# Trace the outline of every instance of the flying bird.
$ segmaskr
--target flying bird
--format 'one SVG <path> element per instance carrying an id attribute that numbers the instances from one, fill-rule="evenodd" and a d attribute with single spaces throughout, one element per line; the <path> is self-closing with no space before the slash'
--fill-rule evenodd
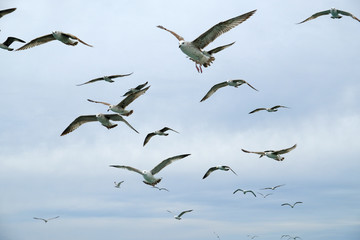
<path id="1" fill-rule="evenodd" d="M 228 166 L 217 165 L 217 166 L 209 168 L 203 177 L 203 179 L 204 179 L 210 175 L 213 171 L 220 170 L 227 171 L 231 170 L 236 176 L 237 174 Z"/>
<path id="2" fill-rule="evenodd" d="M 121 181 L 117 183 L 114 181 L 114 185 L 116 185 L 113 187 L 118 188 L 120 188 L 120 185 L 125 181 Z"/>
<path id="3" fill-rule="evenodd" d="M 254 14 L 256 10 L 254 10 L 239 16 L 230 19 L 219 23 L 215 25 L 191 42 L 185 41 L 184 38 L 172 31 L 167 29 L 162 26 L 156 26 L 159 28 L 169 32 L 179 40 L 179 47 L 183 53 L 187 55 L 190 59 L 195 62 L 195 66 L 198 72 L 202 72 L 201 66 L 208 67 L 215 59 L 212 55 L 232 45 L 234 42 L 230 44 L 218 47 L 209 51 L 203 50 L 206 46 L 212 42 L 223 33 L 227 32 L 238 25 L 245 21 Z"/>
<path id="4" fill-rule="evenodd" d="M 184 211 L 179 214 L 174 216 L 175 219 L 180 220 L 181 220 L 181 216 L 185 214 L 186 213 L 194 211 L 192 210 L 188 210 Z M 174 213 L 168 210 L 167 211 L 172 214 Z"/>
<path id="5" fill-rule="evenodd" d="M 42 218 L 33 217 L 33 219 L 40 220 L 44 221 L 46 223 L 51 220 L 58 218 L 60 217 L 58 216 L 50 218 L 46 219 Z"/>
<path id="6" fill-rule="evenodd" d="M 255 235 L 248 235 L 246 236 L 252 239 L 253 239 L 259 236 Z"/>
<path id="7" fill-rule="evenodd" d="M 145 84 L 141 84 L 134 88 L 130 88 L 123 96 L 124 97 L 137 92 L 143 89 L 148 83 L 148 82 L 143 83 Z"/>
<path id="8" fill-rule="evenodd" d="M 166 188 L 160 188 L 156 186 L 151 186 L 154 188 L 159 189 L 157 190 L 161 191 L 163 190 L 168 192 L 170 191 Z"/>
<path id="9" fill-rule="evenodd" d="M 59 31 L 55 31 L 50 34 L 39 37 L 31 41 L 18 49 L 15 51 L 28 49 L 51 41 L 54 40 L 58 40 L 64 44 L 74 46 L 78 44 L 78 42 L 82 42 L 81 43 L 90 47 L 94 47 L 93 46 L 86 43 L 81 40 L 77 37 L 73 35 L 68 33 L 64 33 Z"/>
<path id="10" fill-rule="evenodd" d="M 286 185 L 284 184 L 280 184 L 282 185 L 277 185 L 273 187 L 268 187 L 261 189 L 264 190 L 274 190 L 279 187 Z"/>
<path id="11" fill-rule="evenodd" d="M 105 102 L 90 100 L 92 99 L 86 99 L 90 102 L 96 103 L 100 103 L 108 106 L 109 107 L 107 111 L 111 111 L 110 110 L 124 116 L 128 116 L 132 114 L 133 112 L 133 110 L 126 110 L 125 108 L 137 98 L 146 92 L 150 87 L 150 86 L 140 91 L 133 93 L 129 95 L 125 98 L 119 103 L 117 105 L 113 105 L 109 103 Z"/>
<path id="12" fill-rule="evenodd" d="M 0 18 L 1 18 L 6 15 L 16 10 L 16 8 L 12 8 L 8 9 L 0 10 Z"/>
<path id="13" fill-rule="evenodd" d="M 256 89 L 244 80 L 238 79 L 236 80 L 230 80 L 216 84 L 213 86 L 201 100 L 200 102 L 201 102 L 207 99 L 211 96 L 219 89 L 223 87 L 229 86 L 233 86 L 233 87 L 237 88 L 243 84 L 245 83 L 253 89 L 257 91 L 259 91 Z"/>
<path id="14" fill-rule="evenodd" d="M 269 108 L 258 108 L 248 113 L 251 114 L 259 111 L 266 110 L 268 112 L 277 112 L 278 110 L 278 108 L 288 108 L 288 107 L 280 105 L 276 105 L 276 106 Z"/>
<path id="15" fill-rule="evenodd" d="M 151 170 L 150 171 L 146 170 L 141 171 L 141 170 L 134 168 L 130 166 L 118 165 L 110 165 L 110 167 L 120 168 L 135 172 L 141 174 L 145 180 L 144 183 L 149 185 L 154 186 L 159 183 L 162 179 L 163 178 L 156 178 L 154 175 L 161 171 L 162 169 L 170 164 L 176 160 L 179 160 L 184 158 L 190 155 L 191 154 L 181 154 L 183 155 L 179 155 L 172 157 L 168 158 L 164 160 L 157 165 Z"/>
<path id="16" fill-rule="evenodd" d="M 266 156 L 273 159 L 277 161 L 283 161 L 284 159 L 285 158 L 280 155 L 283 154 L 287 153 L 296 148 L 297 145 L 295 143 L 295 145 L 289 148 L 275 151 L 273 150 L 267 150 L 262 152 L 258 152 L 250 151 L 242 149 L 242 151 L 248 153 L 252 153 L 259 154 L 260 156 L 260 158 L 264 156 Z"/>
<path id="17" fill-rule="evenodd" d="M 134 73 L 132 73 L 132 72 L 128 74 L 119 75 L 115 75 L 105 76 L 93 79 L 84 83 L 76 85 L 79 86 L 95 82 L 100 81 L 105 81 L 111 83 L 115 81 L 112 79 L 116 78 L 128 76 Z"/>
<path id="18" fill-rule="evenodd" d="M 252 193 L 256 198 L 256 194 L 251 190 L 247 190 L 237 189 L 232 193 L 234 194 L 239 191 L 243 192 L 243 194 L 245 194 L 249 192 Z"/>
<path id="19" fill-rule="evenodd" d="M 264 194 L 263 194 L 259 192 L 256 193 L 260 194 L 263 198 L 269 197 L 267 196 L 272 195 L 272 193 Z"/>
<path id="20" fill-rule="evenodd" d="M 21 42 L 24 43 L 26 42 L 18 38 L 12 37 L 8 37 L 5 42 L 1 43 L 0 44 L 0 48 L 10 51 L 13 51 L 13 48 L 8 47 L 15 41 Z"/>
<path id="21" fill-rule="evenodd" d="M 103 114 L 99 113 L 101 114 L 91 115 L 83 115 L 78 117 L 62 132 L 61 136 L 65 135 L 73 131 L 79 127 L 83 124 L 89 122 L 93 122 L 98 121 L 105 127 L 109 129 L 116 127 L 117 125 L 110 122 L 110 120 L 115 121 L 121 121 L 123 122 L 136 132 L 138 133 L 138 131 L 131 126 L 123 117 L 118 114 Z"/>
<path id="22" fill-rule="evenodd" d="M 180 133 L 168 127 L 165 127 L 161 129 L 150 133 L 146 136 L 144 141 L 143 146 L 145 146 L 153 136 L 157 135 L 162 136 L 168 136 L 168 133 L 165 132 L 170 130 L 173 131 L 177 133 Z"/>
<path id="23" fill-rule="evenodd" d="M 291 208 L 295 208 L 293 207 L 297 204 L 304 203 L 302 202 L 298 201 L 300 202 L 296 202 L 292 205 L 288 203 L 284 203 L 280 205 L 282 206 L 286 206 L 287 205 L 291 207 Z"/>
<path id="24" fill-rule="evenodd" d="M 303 21 L 298 23 L 299 24 L 303 23 L 310 20 L 314 19 L 320 16 L 331 14 L 331 18 L 334 19 L 339 19 L 343 17 L 340 15 L 349 16 L 356 20 L 360 22 L 360 20 L 356 17 L 350 13 L 345 11 L 340 10 L 335 8 L 332 8 L 329 10 L 318 12 L 314 14 L 308 18 Z"/>

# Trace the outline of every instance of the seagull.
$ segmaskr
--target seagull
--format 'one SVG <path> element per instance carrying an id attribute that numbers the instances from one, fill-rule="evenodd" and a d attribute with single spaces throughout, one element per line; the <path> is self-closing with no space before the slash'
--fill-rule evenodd
<path id="1" fill-rule="evenodd" d="M 77 37 L 73 35 L 68 33 L 64 33 L 60 31 L 55 31 L 50 34 L 39 37 L 31 41 L 18 49 L 16 51 L 20 50 L 24 50 L 30 48 L 49 42 L 53 40 L 58 40 L 67 45 L 69 45 L 74 46 L 78 44 L 78 41 L 85 45 L 90 46 L 88 47 L 93 47 L 93 46 L 86 43 L 81 40 Z M 74 40 L 78 40 L 77 41 L 72 41 Z"/>
<path id="2" fill-rule="evenodd" d="M 128 116 L 132 114 L 133 112 L 133 110 L 126 110 L 125 108 L 137 98 L 143 94 L 148 90 L 150 86 L 140 91 L 133 93 L 129 95 L 119 103 L 117 105 L 113 105 L 109 103 L 105 102 L 90 100 L 92 99 L 86 99 L 90 102 L 96 103 L 100 103 L 108 106 L 109 107 L 107 111 L 111 110 L 112 111 L 124 116 Z"/>
<path id="3" fill-rule="evenodd" d="M 51 220 L 58 218 L 59 218 L 59 216 L 55 216 L 57 217 L 53 217 L 48 219 L 41 218 L 33 217 L 33 219 L 40 220 L 42 220 L 46 223 Z"/>
<path id="4" fill-rule="evenodd" d="M 174 218 L 178 220 L 181 220 L 181 216 L 186 213 L 191 212 L 194 210 L 188 210 L 181 212 L 179 215 L 175 215 Z M 168 212 L 173 214 L 173 212 L 172 212 L 168 210 L 167 209 Z"/>
<path id="5" fill-rule="evenodd" d="M 283 235 L 282 234 L 281 239 L 284 237 L 292 238 L 291 237 L 290 235 Z"/>
<path id="6" fill-rule="evenodd" d="M 279 187 L 286 185 L 284 184 L 280 184 L 282 185 L 278 185 L 273 187 L 268 187 L 261 189 L 264 190 L 274 190 Z"/>
<path id="7" fill-rule="evenodd" d="M 16 10 L 16 8 L 12 8 L 8 9 L 0 10 L 0 18 L 4 17 L 3 16 L 8 14 Z"/>
<path id="8" fill-rule="evenodd" d="M 168 127 L 165 127 L 161 129 L 148 134 L 147 135 L 145 138 L 143 145 L 144 147 L 152 137 L 156 135 L 163 136 L 168 136 L 168 133 L 165 132 L 169 130 L 176 132 L 176 133 L 180 133 Z"/>
<path id="9" fill-rule="evenodd" d="M 212 55 L 234 44 L 234 42 L 230 44 L 218 47 L 209 51 L 202 50 L 204 48 L 222 34 L 230 30 L 246 20 L 254 14 L 256 10 L 254 10 L 249 12 L 222 22 L 218 23 L 202 34 L 196 39 L 191 42 L 185 41 L 184 38 L 172 31 L 167 29 L 164 27 L 159 25 L 157 27 L 166 31 L 167 31 L 176 37 L 179 41 L 179 47 L 183 53 L 187 55 L 190 59 L 195 62 L 195 66 L 198 72 L 202 72 L 201 66 L 208 67 L 215 59 Z"/>
<path id="10" fill-rule="evenodd" d="M 276 105 L 276 106 L 269 108 L 258 108 L 248 113 L 251 114 L 262 110 L 266 110 L 268 112 L 277 112 L 278 110 L 278 108 L 288 108 L 288 107 L 280 105 Z"/>
<path id="11" fill-rule="evenodd" d="M 129 95 L 133 93 L 135 93 L 139 91 L 145 87 L 148 83 L 148 82 L 143 83 L 145 84 L 141 84 L 134 88 L 130 88 L 123 96 L 124 97 Z"/>
<path id="12" fill-rule="evenodd" d="M 247 190 L 237 189 L 232 193 L 234 194 L 239 191 L 241 191 L 245 194 L 249 192 L 252 193 L 256 198 L 256 194 L 251 190 Z"/>
<path id="13" fill-rule="evenodd" d="M 283 161 L 284 159 L 285 158 L 279 155 L 287 153 L 296 148 L 297 144 L 295 144 L 295 145 L 289 148 L 276 151 L 272 150 L 267 150 L 263 152 L 255 152 L 242 149 L 242 151 L 248 153 L 252 153 L 259 154 L 260 156 L 260 158 L 264 156 L 266 156 L 273 159 L 277 161 Z"/>
<path id="14" fill-rule="evenodd" d="M 298 23 L 299 24 L 303 23 L 310 20 L 314 19 L 320 16 L 331 14 L 331 18 L 334 19 L 339 19 L 343 17 L 341 15 L 349 16 L 356 20 L 360 22 L 360 20 L 356 17 L 350 13 L 345 11 L 340 10 L 335 8 L 331 8 L 330 10 L 322 11 L 314 14 L 308 18 L 303 21 Z"/>
<path id="15" fill-rule="evenodd" d="M 252 239 L 253 239 L 259 236 L 255 235 L 248 235 L 246 236 Z"/>
<path id="16" fill-rule="evenodd" d="M 263 198 L 265 198 L 270 195 L 272 195 L 272 193 L 265 194 L 265 195 L 259 192 L 256 193 L 261 194 L 259 195 L 263 196 Z"/>
<path id="17" fill-rule="evenodd" d="M 233 87 L 237 88 L 243 84 L 245 83 L 246 84 L 255 90 L 257 91 L 259 91 L 245 81 L 240 79 L 236 79 L 238 80 L 230 80 L 223 82 L 217 84 L 213 86 L 201 100 L 200 102 L 204 101 L 205 100 L 215 93 L 217 90 L 223 87 L 229 86 L 233 86 Z"/>
<path id="18" fill-rule="evenodd" d="M 164 190 L 168 192 L 169 192 L 169 190 L 165 188 L 160 188 L 156 186 L 151 186 L 154 188 L 158 189 L 159 191 Z"/>
<path id="19" fill-rule="evenodd" d="M 213 171 L 220 170 L 227 171 L 231 170 L 236 176 L 237 174 L 228 166 L 217 165 L 217 166 L 209 168 L 208 170 L 203 177 L 203 179 L 204 179 L 210 175 Z"/>
<path id="20" fill-rule="evenodd" d="M 115 82 L 111 79 L 116 78 L 128 76 L 134 73 L 132 72 L 128 74 L 119 75 L 115 75 L 105 76 L 93 79 L 84 83 L 76 85 L 79 86 L 84 85 L 90 83 L 96 82 L 97 81 L 101 81 L 103 80 L 110 83 Z"/>
<path id="21" fill-rule="evenodd" d="M 136 132 L 140 133 L 130 125 L 123 117 L 118 114 L 103 114 L 99 113 L 101 114 L 91 115 L 83 115 L 78 117 L 62 132 L 61 136 L 63 136 L 73 131 L 79 127 L 83 124 L 89 122 L 99 121 L 103 126 L 109 129 L 113 128 L 117 126 L 117 124 L 112 124 L 109 120 L 116 121 L 122 121 L 132 129 Z"/>
<path id="22" fill-rule="evenodd" d="M 191 154 L 181 154 L 183 155 L 179 155 L 172 157 L 168 158 L 164 160 L 157 165 L 151 170 L 150 171 L 146 170 L 141 171 L 141 170 L 134 168 L 130 166 L 118 165 L 110 165 L 110 167 L 120 168 L 135 172 L 141 174 L 145 180 L 144 183 L 149 185 L 154 186 L 159 183 L 162 179 L 163 178 L 155 178 L 154 174 L 155 175 L 165 167 L 173 162 L 173 161 L 181 159 L 186 157 L 190 155 Z"/>
<path id="23" fill-rule="evenodd" d="M 117 183 L 114 181 L 115 186 L 114 187 L 116 188 L 120 188 L 120 185 L 125 181 L 121 181 Z"/>
<path id="24" fill-rule="evenodd" d="M 291 207 L 291 208 L 295 208 L 293 207 L 297 204 L 304 203 L 302 202 L 296 202 L 292 205 L 288 203 L 284 203 L 280 205 L 283 206 L 287 205 Z"/>
<path id="25" fill-rule="evenodd" d="M 24 43 L 26 42 L 22 40 L 21 39 L 13 37 L 8 37 L 5 42 L 1 43 L 0 44 L 0 48 L 10 51 L 13 51 L 13 48 L 9 48 L 10 45 L 15 41 L 21 42 Z"/>

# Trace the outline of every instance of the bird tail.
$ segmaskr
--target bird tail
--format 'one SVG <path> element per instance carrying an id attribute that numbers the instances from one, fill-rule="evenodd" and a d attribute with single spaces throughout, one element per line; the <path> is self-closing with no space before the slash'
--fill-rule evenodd
<path id="1" fill-rule="evenodd" d="M 114 124 L 110 126 L 105 126 L 109 129 L 110 129 L 115 127 L 119 124 Z"/>

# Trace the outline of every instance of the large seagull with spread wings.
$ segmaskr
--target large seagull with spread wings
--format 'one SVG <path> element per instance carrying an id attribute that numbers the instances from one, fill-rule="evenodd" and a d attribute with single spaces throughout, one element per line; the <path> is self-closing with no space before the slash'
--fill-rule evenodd
<path id="1" fill-rule="evenodd" d="M 150 171 L 146 170 L 142 171 L 136 168 L 130 166 L 118 165 L 110 165 L 110 167 L 120 168 L 135 172 L 141 174 L 145 180 L 144 183 L 149 185 L 154 186 L 159 183 L 162 179 L 163 178 L 156 178 L 154 175 L 161 171 L 162 169 L 170 164 L 176 160 L 179 160 L 186 157 L 190 155 L 191 154 L 181 154 L 183 155 L 179 155 L 168 158 L 164 160 L 157 165 L 151 170 Z"/>
<path id="2" fill-rule="evenodd" d="M 203 50 L 206 46 L 212 42 L 223 33 L 227 32 L 238 25 L 245 21 L 254 14 L 256 10 L 254 10 L 249 12 L 222 22 L 218 23 L 202 34 L 197 38 L 191 42 L 185 41 L 184 38 L 172 31 L 160 25 L 156 27 L 164 30 L 169 32 L 176 37 L 179 41 L 179 47 L 191 60 L 195 62 L 196 69 L 200 72 L 202 72 L 201 66 L 208 67 L 215 59 L 212 55 L 232 45 L 235 42 L 222 46 L 218 47 L 209 51 Z"/>

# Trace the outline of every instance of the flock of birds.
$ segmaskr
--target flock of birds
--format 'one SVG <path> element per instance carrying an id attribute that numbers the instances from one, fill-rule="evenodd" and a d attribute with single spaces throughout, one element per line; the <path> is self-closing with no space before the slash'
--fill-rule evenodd
<path id="1" fill-rule="evenodd" d="M 234 44 L 235 42 L 206 51 L 203 49 L 218 37 L 247 20 L 257 11 L 255 10 L 249 12 L 219 23 L 215 25 L 191 42 L 185 41 L 183 37 L 172 31 L 160 25 L 157 27 L 170 33 L 178 39 L 180 50 L 191 60 L 195 63 L 195 67 L 199 73 L 203 72 L 202 67 L 209 67 L 215 60 L 214 54 L 227 48 Z M 110 121 L 121 121 L 138 134 L 139 133 L 124 117 L 130 116 L 134 111 L 126 109 L 134 100 L 147 92 L 150 86 L 147 86 L 148 82 L 146 82 L 130 89 L 123 95 L 124 99 L 115 105 L 106 102 L 88 99 L 89 102 L 106 105 L 108 107 L 107 111 L 111 111 L 115 113 L 109 114 L 83 115 L 78 117 L 69 124 L 61 134 L 63 136 L 73 131 L 85 123 L 98 121 L 106 128 L 111 129 L 118 126 Z M 174 162 L 190 156 L 190 154 L 181 154 L 166 159 L 162 161 L 150 170 L 141 170 L 132 166 L 122 165 L 110 165 L 110 167 L 128 170 L 139 174 L 144 178 L 143 182 L 148 185 L 159 190 L 170 191 L 165 188 L 161 188 L 155 185 L 161 182 L 162 178 L 155 177 L 162 169 Z M 50 34 L 35 38 L 15 51 L 24 50 L 55 40 L 57 40 L 67 45 L 74 46 L 79 42 L 89 47 L 93 47 L 74 35 L 57 31 L 55 31 Z M 238 79 L 221 82 L 214 85 L 199 102 L 204 101 L 210 97 L 219 89 L 227 86 L 231 86 L 236 88 L 244 84 L 256 91 L 259 91 L 244 80 Z M 284 161 L 283 155 L 295 149 L 297 145 L 296 144 L 291 147 L 279 150 L 251 151 L 242 149 L 243 152 L 257 154 L 261 157 L 265 156 L 277 161 Z M 360 20 L 350 13 L 338 9 L 332 8 L 328 10 L 316 13 L 298 24 L 300 24 L 324 15 L 330 15 L 334 19 L 339 19 L 343 16 L 349 16 L 360 22 Z M 170 127 L 164 127 L 161 129 L 148 133 L 144 140 L 143 147 L 155 136 L 167 136 L 169 131 L 180 133 Z M 130 76 L 132 73 L 127 74 L 106 76 L 93 79 L 77 85 L 80 86 L 100 81 L 112 83 L 117 78 Z M 203 176 L 204 179 L 217 170 L 226 171 L 231 171 L 234 175 L 238 175 L 230 166 L 218 165 L 209 168 Z M 11 51 L 10 45 L 15 42 L 25 43 L 24 40 L 14 37 L 8 37 L 5 42 L 0 43 L 0 48 Z M 260 111 L 275 112 L 280 108 L 289 108 L 281 105 L 277 105 L 269 108 L 262 107 L 249 112 L 249 115 Z M 252 190 L 245 190 L 238 188 L 232 193 L 235 194 L 239 192 L 257 197 L 256 193 Z M 16 10 L 16 8 L 0 10 L 0 18 Z M 193 209 L 183 211 L 179 214 L 174 214 L 175 219 L 180 220 L 184 214 L 192 212 Z M 303 202 L 298 201 L 293 203 L 284 203 L 280 206 L 288 206 L 292 208 Z M 35 217 L 34 219 L 46 222 L 59 218 L 58 216 L 46 219 Z M 274 190 L 286 184 L 282 184 L 272 187 L 263 188 L 262 190 Z M 271 193 L 266 193 L 256 192 L 264 198 L 273 194 Z M 282 235 L 281 238 L 296 239 L 301 237 L 293 237 L 289 235 Z M 114 182 L 114 187 L 119 188 L 124 181 Z M 255 235 L 247 235 L 252 239 L 259 237 Z M 170 210 L 166 211 L 173 214 Z M 218 235 L 214 233 L 219 239 Z"/>

